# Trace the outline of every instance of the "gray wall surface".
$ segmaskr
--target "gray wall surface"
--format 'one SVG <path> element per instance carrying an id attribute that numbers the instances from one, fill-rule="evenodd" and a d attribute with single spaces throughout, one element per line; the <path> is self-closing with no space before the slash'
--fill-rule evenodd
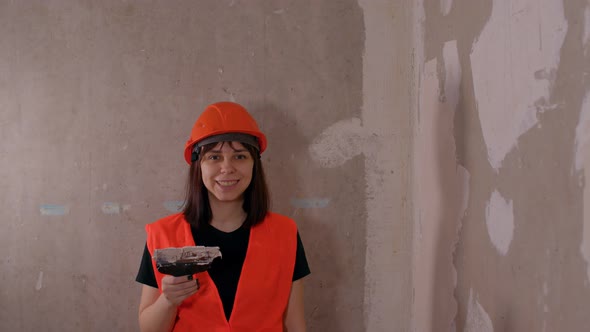
<path id="1" fill-rule="evenodd" d="M 590 3 L 586 0 L 452 0 L 422 1 L 368 0 L 282 1 L 276 0 L 136 1 L 0 1 L 0 331 L 136 331 L 140 286 L 134 281 L 145 240 L 144 225 L 176 211 L 183 198 L 187 169 L 181 153 L 193 123 L 206 104 L 225 99 L 245 104 L 269 138 L 269 147 L 263 156 L 275 211 L 296 219 L 313 273 L 304 282 L 308 331 L 585 331 L 590 320 L 590 188 L 585 181 L 590 165 Z"/>
<path id="2" fill-rule="evenodd" d="M 327 127 L 340 120 L 359 116 L 362 100 L 363 11 L 355 1 L 179 1 L 175 2 L 77 1 L 1 1 L 0 6 L 0 188 L 1 215 L 3 230 L 0 234 L 0 264 L 2 283 L 0 290 L 0 330 L 136 331 L 140 286 L 134 282 L 145 239 L 144 225 L 177 210 L 178 201 L 183 199 L 187 167 L 182 157 L 184 144 L 198 115 L 207 104 L 221 100 L 239 101 L 251 111 L 269 138 L 269 148 L 263 157 L 272 194 L 273 210 L 293 217 L 299 226 L 312 271 L 306 285 L 307 318 L 310 330 L 363 330 L 363 317 L 366 240 L 366 199 L 363 158 L 359 155 L 338 168 L 326 168 L 311 159 L 307 146 Z"/>

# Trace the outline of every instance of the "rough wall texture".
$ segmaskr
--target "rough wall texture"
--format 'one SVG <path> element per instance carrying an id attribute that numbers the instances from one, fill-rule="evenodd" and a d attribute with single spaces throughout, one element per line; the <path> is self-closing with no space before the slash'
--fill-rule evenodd
<path id="1" fill-rule="evenodd" d="M 423 59 L 420 71 L 420 108 L 416 116 L 414 161 L 415 183 L 414 287 L 416 296 L 414 304 L 414 331 L 584 331 L 589 324 L 590 296 L 588 261 L 590 255 L 586 173 L 590 152 L 588 142 L 590 2 L 586 1 L 534 0 L 509 1 L 499 0 L 424 1 Z"/>
<path id="2" fill-rule="evenodd" d="M 366 221 L 366 259 L 364 267 L 364 331 L 409 331 L 411 326 L 412 302 L 411 271 L 411 251 L 412 239 L 410 189 L 410 160 L 412 132 L 411 110 L 415 107 L 414 71 L 413 62 L 414 21 L 413 4 L 404 1 L 368 0 L 359 2 L 364 16 L 364 48 L 362 82 L 363 101 L 361 113 L 353 117 L 343 118 L 324 130 L 314 141 L 309 149 L 313 159 L 325 167 L 339 170 L 358 158 L 362 158 L 364 167 L 363 188 L 355 188 L 365 193 Z M 361 326 L 353 327 L 343 325 L 339 329 L 363 330 Z M 351 247 L 356 248 L 357 243 L 349 242 Z M 361 266 L 348 267 L 355 270 Z"/>
<path id="3" fill-rule="evenodd" d="M 178 209 L 187 172 L 181 149 L 193 121 L 207 102 L 233 99 L 249 107 L 271 140 L 264 157 L 276 211 L 294 217 L 299 225 L 313 273 L 306 282 L 307 321 L 310 331 L 582 331 L 590 324 L 590 193 L 585 181 L 590 167 L 590 5 L 587 0 L 529 0 L 351 1 L 180 1 L 170 2 L 74 1 L 0 2 L 0 212 L 3 230 L 0 234 L 0 331 L 135 331 L 140 287 L 133 282 L 144 241 L 143 225 Z"/>
<path id="4" fill-rule="evenodd" d="M 218 100 L 236 100 L 249 108 L 271 140 L 264 157 L 275 209 L 297 220 L 312 269 L 306 288 L 307 319 L 310 331 L 361 331 L 373 316 L 386 317 L 387 306 L 379 303 L 379 290 L 365 298 L 367 244 L 367 199 L 376 207 L 383 202 L 399 202 L 398 197 L 368 197 L 366 168 L 375 160 L 358 153 L 336 165 L 327 165 L 315 157 L 311 147 L 336 122 L 363 119 L 369 128 L 379 123 L 378 134 L 386 132 L 388 124 L 379 122 L 379 112 L 363 118 L 363 57 L 365 34 L 363 10 L 356 1 L 177 1 L 173 2 L 65 1 L 0 1 L 0 215 L 3 230 L 0 234 L 0 331 L 136 331 L 140 287 L 134 281 L 145 237 L 143 225 L 176 210 L 183 195 L 186 166 L 182 158 L 183 144 L 196 117 L 206 104 Z M 383 255 L 373 248 L 370 279 L 382 271 L 374 258 Z M 379 136 L 363 146 L 382 147 L 390 136 Z M 388 225 L 395 217 L 387 214 L 386 219 L 372 221 L 377 225 Z M 371 312 L 365 312 L 365 301 L 377 304 Z M 378 285 L 394 285 L 381 274 Z M 409 272 L 400 267 L 400 272 L 409 283 Z M 399 123 L 400 131 L 409 132 L 409 127 Z M 409 262 L 409 250 L 400 250 L 404 255 Z M 351 138 L 350 147 L 360 143 Z M 411 288 L 399 286 L 406 294 Z M 373 43 L 384 37 L 375 35 Z M 380 110 L 387 106 L 377 101 Z"/>

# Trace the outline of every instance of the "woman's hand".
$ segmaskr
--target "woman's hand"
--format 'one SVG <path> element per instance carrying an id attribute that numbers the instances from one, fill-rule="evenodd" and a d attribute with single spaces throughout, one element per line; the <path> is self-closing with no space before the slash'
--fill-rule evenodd
<path id="1" fill-rule="evenodd" d="M 171 305 L 175 307 L 179 305 L 187 298 L 197 292 L 199 288 L 198 279 L 193 279 L 193 275 L 185 276 L 175 277 L 168 275 L 163 277 L 162 282 L 162 292 L 165 298 Z"/>
<path id="2" fill-rule="evenodd" d="M 198 291 L 199 286 L 197 280 L 193 280 L 193 276 L 184 276 L 180 277 L 164 276 L 162 280 L 162 293 L 159 289 L 147 285 L 143 285 L 141 298 L 139 308 L 139 319 L 140 331 L 145 332 L 152 332 L 171 331 L 174 325 L 177 314 L 177 308 L 184 300 Z"/>

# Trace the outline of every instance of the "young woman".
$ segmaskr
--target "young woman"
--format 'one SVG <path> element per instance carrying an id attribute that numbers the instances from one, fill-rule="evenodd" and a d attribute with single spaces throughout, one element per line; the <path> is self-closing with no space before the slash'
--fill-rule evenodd
<path id="1" fill-rule="evenodd" d="M 239 103 L 219 102 L 208 106 L 197 120 L 185 147 L 184 158 L 190 166 L 184 211 L 164 218 L 146 226 L 147 239 L 143 257 L 136 280 L 143 284 L 139 310 L 140 331 L 239 331 L 294 332 L 305 331 L 302 278 L 310 273 L 301 241 L 294 221 L 286 217 L 269 211 L 269 198 L 260 156 L 266 148 L 267 140 L 249 113 Z M 219 246 L 223 257 L 215 259 L 209 271 L 187 276 L 175 277 L 159 273 L 151 257 L 156 248 L 195 246 Z"/>

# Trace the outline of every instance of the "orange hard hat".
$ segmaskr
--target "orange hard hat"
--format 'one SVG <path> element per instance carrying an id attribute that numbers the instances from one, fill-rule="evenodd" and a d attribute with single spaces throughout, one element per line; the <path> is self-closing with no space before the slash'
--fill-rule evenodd
<path id="1" fill-rule="evenodd" d="M 222 141 L 230 141 L 235 140 L 254 145 L 261 153 L 267 148 L 267 141 L 266 137 L 259 129 L 257 123 L 244 107 L 236 103 L 230 102 L 217 102 L 206 107 L 206 108 L 196 121 L 192 129 L 190 137 L 185 146 L 184 156 L 187 163 L 191 164 L 193 157 L 192 157 L 195 144 L 206 142 L 205 144 Z M 237 135 L 226 135 L 228 134 L 239 134 Z M 241 137 L 246 139 L 239 139 Z"/>

